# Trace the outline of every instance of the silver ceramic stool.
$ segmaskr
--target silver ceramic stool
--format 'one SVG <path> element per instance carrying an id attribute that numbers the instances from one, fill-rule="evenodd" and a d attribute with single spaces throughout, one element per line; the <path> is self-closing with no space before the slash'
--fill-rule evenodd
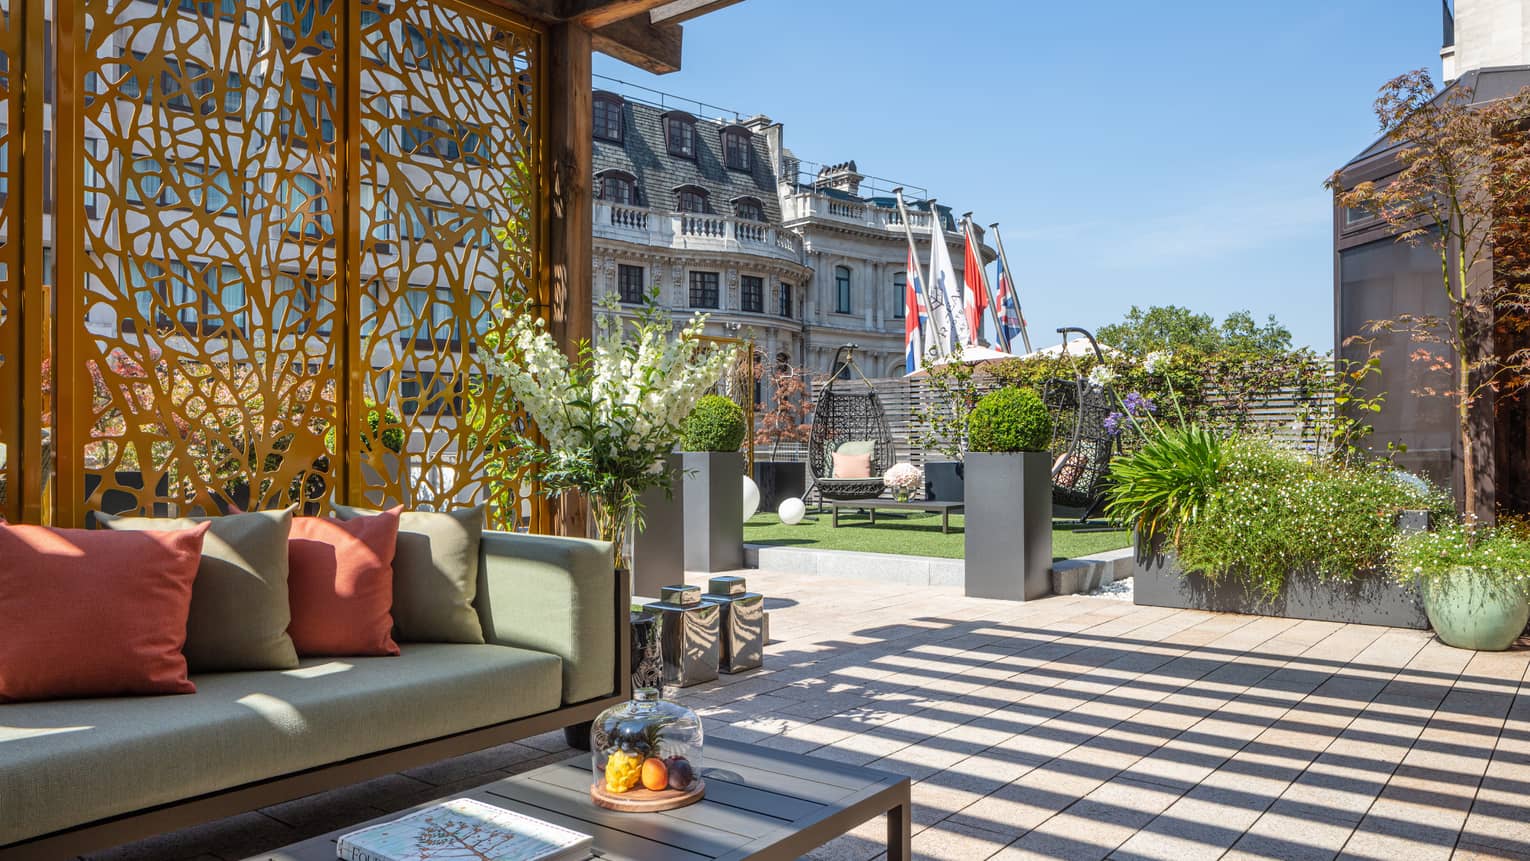
<path id="1" fill-rule="evenodd" d="M 666 684 L 685 687 L 717 679 L 720 659 L 719 624 L 721 612 L 719 605 L 702 600 L 700 588 L 692 585 L 662 586 L 661 600 L 646 605 L 645 609 L 660 615 L 664 678 Z"/>
<path id="2" fill-rule="evenodd" d="M 747 591 L 745 578 L 733 574 L 710 578 L 708 594 L 701 597 L 704 602 L 717 606 L 720 611 L 720 671 L 731 674 L 761 667 L 763 661 L 763 650 L 766 640 L 763 598 L 761 594 Z"/>

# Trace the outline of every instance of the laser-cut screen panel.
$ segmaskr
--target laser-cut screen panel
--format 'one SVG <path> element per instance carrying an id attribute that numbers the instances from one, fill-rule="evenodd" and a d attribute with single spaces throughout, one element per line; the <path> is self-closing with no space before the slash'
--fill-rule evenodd
<path id="1" fill-rule="evenodd" d="M 72 344 L 69 391 L 88 403 L 60 438 L 84 473 L 82 506 L 66 509 L 63 518 L 80 522 L 89 510 L 160 512 L 301 505 L 319 511 L 336 499 L 443 509 L 482 499 L 484 447 L 460 422 L 461 392 L 478 377 L 475 345 L 501 324 L 494 311 L 509 282 L 524 289 L 540 281 L 539 124 L 533 110 L 539 37 L 530 27 L 458 4 L 313 0 L 90 0 L 65 11 L 61 55 L 80 55 L 74 89 L 83 94 L 77 125 L 63 116 L 57 157 L 79 167 L 61 217 L 78 216 L 83 241 L 62 247 L 70 277 L 60 293 L 61 344 Z M 522 516 L 539 512 L 524 489 Z M 352 432 L 334 432 L 344 414 Z"/>

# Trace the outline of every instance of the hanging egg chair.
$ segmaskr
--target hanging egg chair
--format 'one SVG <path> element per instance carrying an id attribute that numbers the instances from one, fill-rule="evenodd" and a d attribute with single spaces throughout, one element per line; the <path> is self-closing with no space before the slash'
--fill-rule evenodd
<path id="1" fill-rule="evenodd" d="M 1067 349 L 1069 333 L 1078 333 L 1086 338 L 1097 359 L 1104 361 L 1104 353 L 1089 331 L 1076 327 L 1065 327 L 1057 330 L 1063 337 L 1062 354 L 1073 362 L 1074 379 L 1059 378 L 1047 381 L 1043 387 L 1043 400 L 1053 418 L 1053 438 L 1050 448 L 1054 461 L 1051 472 L 1054 508 L 1067 509 L 1079 514 L 1080 521 L 1086 521 L 1103 500 L 1103 492 L 1111 458 L 1119 451 L 1119 439 L 1107 428 L 1106 419 L 1116 408 L 1115 394 L 1109 386 L 1091 382 Z"/>
<path id="2" fill-rule="evenodd" d="M 821 499 L 846 500 L 875 498 L 884 490 L 883 474 L 895 462 L 895 449 L 883 406 L 874 388 L 853 359 L 854 345 L 845 345 L 836 351 L 832 377 L 824 386 L 815 404 L 808 447 L 808 464 L 811 480 L 807 496 L 816 488 Z M 834 453 L 849 455 L 870 455 L 869 476 L 835 476 Z"/>

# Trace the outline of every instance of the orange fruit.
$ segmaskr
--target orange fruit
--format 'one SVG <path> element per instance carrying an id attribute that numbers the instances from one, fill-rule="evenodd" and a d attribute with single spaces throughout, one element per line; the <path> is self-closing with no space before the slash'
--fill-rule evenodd
<path id="1" fill-rule="evenodd" d="M 663 760 L 657 757 L 650 757 L 644 761 L 641 771 L 641 782 L 645 788 L 654 791 L 660 791 L 666 789 L 668 785 L 668 768 Z"/>

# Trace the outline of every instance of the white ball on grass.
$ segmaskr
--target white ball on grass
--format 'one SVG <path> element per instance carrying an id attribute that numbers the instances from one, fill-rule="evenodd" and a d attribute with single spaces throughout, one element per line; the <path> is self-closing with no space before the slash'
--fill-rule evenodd
<path id="1" fill-rule="evenodd" d="M 782 523 L 788 525 L 798 525 L 806 515 L 805 503 L 799 498 L 790 498 L 783 501 L 778 508 L 778 515 Z"/>
<path id="2" fill-rule="evenodd" d="M 748 522 L 758 510 L 760 502 L 760 492 L 756 483 L 749 476 L 743 476 L 743 521 Z"/>

